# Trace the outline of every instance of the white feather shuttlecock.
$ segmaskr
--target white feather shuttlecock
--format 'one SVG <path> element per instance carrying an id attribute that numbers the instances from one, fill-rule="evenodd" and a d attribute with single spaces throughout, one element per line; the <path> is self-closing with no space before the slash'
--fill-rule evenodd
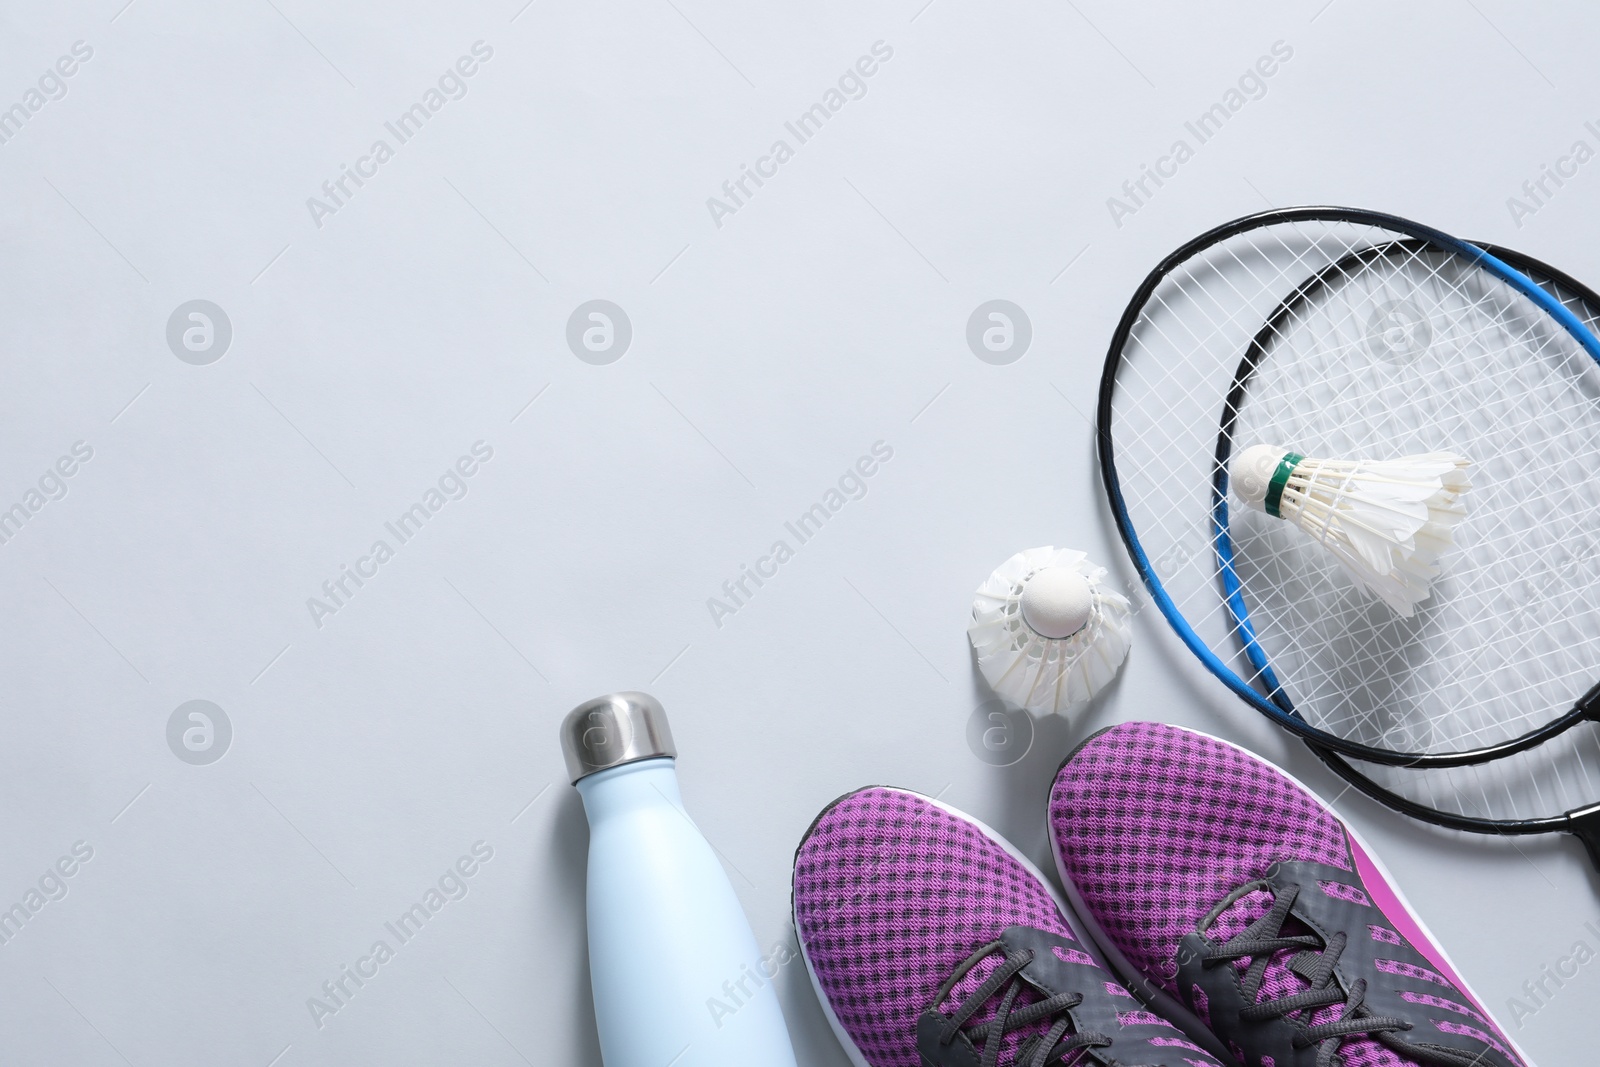
<path id="1" fill-rule="evenodd" d="M 976 591 L 968 634 L 985 679 L 998 694 L 1031 711 L 1041 713 L 1060 712 L 1090 699 L 1114 678 L 1130 647 L 1131 614 L 1127 598 L 1104 585 L 1107 571 L 1087 560 L 1083 552 L 1046 546 L 1020 552 L 1006 560 Z"/>
<path id="2" fill-rule="evenodd" d="M 1232 491 L 1250 507 L 1290 522 L 1324 545 L 1354 579 L 1404 617 L 1412 617 L 1416 605 L 1429 597 L 1432 582 L 1441 571 L 1436 560 L 1452 546 L 1452 529 L 1467 513 L 1460 496 L 1470 488 L 1467 459 L 1452 453 L 1429 453 L 1388 460 L 1310 458 L 1280 446 L 1262 444 L 1245 449 L 1229 465 Z"/>

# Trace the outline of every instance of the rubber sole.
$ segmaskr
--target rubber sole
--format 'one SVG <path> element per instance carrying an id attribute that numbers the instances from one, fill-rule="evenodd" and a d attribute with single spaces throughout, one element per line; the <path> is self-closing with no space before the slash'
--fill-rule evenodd
<path id="1" fill-rule="evenodd" d="M 1412 906 L 1370 846 L 1321 796 L 1287 771 L 1232 742 L 1198 730 L 1177 726 L 1169 727 L 1215 742 L 1284 777 L 1315 801 L 1343 830 L 1350 845 L 1357 872 L 1371 897 L 1397 927 L 1414 929 L 1424 943 L 1413 946 L 1435 962 L 1486 1019 L 1495 1020 Z M 1052 826 L 1049 835 L 1056 871 L 1080 928 L 1089 936 L 1110 971 L 1137 996 L 1226 1063 L 1235 1061 L 1205 1024 L 1184 1005 L 1137 969 L 1107 936 L 1086 905 L 1063 864 L 1059 844 Z M 1497 1022 L 1493 1023 L 1496 1036 L 1529 1067 L 1534 1063 Z M 1074 749 L 1063 761 L 1052 781 L 1052 792 L 1061 770 L 1087 745 L 1107 730 L 1100 730 Z M 1398 922 L 1390 908 L 1400 909 L 1406 922 Z M 1382 892 L 1370 884 L 1369 873 L 1381 883 Z"/>

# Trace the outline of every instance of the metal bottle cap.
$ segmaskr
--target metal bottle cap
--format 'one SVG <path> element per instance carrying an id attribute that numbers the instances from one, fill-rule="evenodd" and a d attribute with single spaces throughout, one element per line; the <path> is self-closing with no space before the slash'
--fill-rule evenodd
<path id="1" fill-rule="evenodd" d="M 598 771 L 639 760 L 677 755 L 665 711 L 656 699 L 642 692 L 631 691 L 610 694 L 587 701 L 573 709 L 564 719 L 561 729 L 561 742 L 569 774 L 573 782 Z"/>

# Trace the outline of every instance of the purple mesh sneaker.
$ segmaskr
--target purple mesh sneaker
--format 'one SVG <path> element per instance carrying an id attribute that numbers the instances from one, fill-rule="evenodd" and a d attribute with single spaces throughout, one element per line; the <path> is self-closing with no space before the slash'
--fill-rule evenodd
<path id="1" fill-rule="evenodd" d="M 1065 906 L 1037 869 L 992 830 L 959 811 L 913 792 L 875 786 L 846 795 L 821 812 L 796 851 L 792 903 L 802 955 L 829 1021 L 855 1067 L 1133 1067 L 1219 1067 L 1213 1057 L 1140 1004 L 1091 957 L 1067 920 Z"/>
<path id="2" fill-rule="evenodd" d="M 1204 734 L 1156 723 L 1129 723 L 1097 733 L 1066 759 L 1054 782 L 1048 805 L 1052 844 L 1068 898 L 1120 978 L 1205 1046 L 1251 1067 L 1527 1067 L 1526 1059 L 1490 1017 L 1361 842 L 1320 799 L 1284 772 L 1240 748 Z"/>

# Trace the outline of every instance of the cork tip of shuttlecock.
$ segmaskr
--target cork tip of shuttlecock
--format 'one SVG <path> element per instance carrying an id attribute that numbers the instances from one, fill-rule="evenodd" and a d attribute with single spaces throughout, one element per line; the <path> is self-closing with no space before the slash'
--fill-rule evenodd
<path id="1" fill-rule="evenodd" d="M 1088 623 L 1093 611 L 1093 591 L 1088 581 L 1074 568 L 1052 566 L 1036 571 L 1024 584 L 1020 599 L 1020 610 L 1024 621 L 1034 632 L 1047 639 L 1062 639 L 1078 632 Z"/>
<path id="2" fill-rule="evenodd" d="M 1259 444 L 1250 447 L 1237 454 L 1229 465 L 1229 479 L 1232 490 L 1244 503 L 1263 510 L 1273 475 L 1288 450 L 1278 445 Z"/>

